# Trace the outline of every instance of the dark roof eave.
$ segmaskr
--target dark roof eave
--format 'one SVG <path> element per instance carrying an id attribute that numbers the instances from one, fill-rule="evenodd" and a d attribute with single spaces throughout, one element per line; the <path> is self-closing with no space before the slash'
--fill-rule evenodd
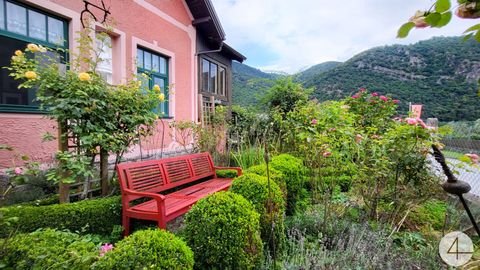
<path id="1" fill-rule="evenodd" d="M 223 43 L 223 47 L 222 51 L 223 51 L 233 56 L 232 59 L 237 61 L 241 63 L 247 59 L 244 55 L 239 52 L 227 44 L 225 43 Z"/>

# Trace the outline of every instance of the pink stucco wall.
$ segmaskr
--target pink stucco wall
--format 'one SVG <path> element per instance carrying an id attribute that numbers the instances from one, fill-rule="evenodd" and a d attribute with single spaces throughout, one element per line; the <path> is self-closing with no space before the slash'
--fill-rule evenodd
<path id="1" fill-rule="evenodd" d="M 110 13 L 115 22 L 114 29 L 115 36 L 114 49 L 114 82 L 119 83 L 136 71 L 135 64 L 137 45 L 143 46 L 169 57 L 169 84 L 173 87 L 173 92 L 170 96 L 170 112 L 174 120 L 182 120 L 197 121 L 197 80 L 195 48 L 196 44 L 196 32 L 191 23 L 192 19 L 184 0 L 116 0 L 111 2 Z M 56 132 L 53 128 L 55 123 L 38 115 L 0 113 L 0 144 L 6 144 L 12 146 L 23 154 L 27 154 L 44 161 L 49 161 L 56 150 L 56 142 L 42 143 L 41 136 L 45 131 Z M 73 0 L 29 0 L 25 2 L 49 12 L 61 15 L 69 19 L 69 34 L 71 50 L 75 50 L 75 41 L 76 33 L 81 27 L 79 19 L 84 6 L 83 1 Z M 11 153 L 0 151 L 0 169 L 11 166 Z M 178 147 L 175 143 L 175 138 L 170 136 L 172 132 L 166 128 L 165 133 L 165 142 L 163 147 L 171 149 Z M 158 133 L 150 140 L 157 142 L 162 129 L 158 127 Z M 160 143 L 149 143 L 147 148 L 161 147 Z"/>

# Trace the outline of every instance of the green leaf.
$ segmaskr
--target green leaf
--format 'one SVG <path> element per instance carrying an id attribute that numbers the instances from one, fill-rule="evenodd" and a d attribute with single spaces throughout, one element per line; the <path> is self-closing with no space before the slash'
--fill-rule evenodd
<path id="1" fill-rule="evenodd" d="M 464 35 L 465 34 L 469 32 L 475 32 L 479 30 L 480 30 L 480 24 L 478 24 L 471 26 L 471 27 L 464 31 Z"/>
<path id="2" fill-rule="evenodd" d="M 448 12 L 441 14 L 441 19 L 436 26 L 437 27 L 442 27 L 446 25 L 451 21 L 452 17 L 452 12 Z"/>
<path id="3" fill-rule="evenodd" d="M 463 42 L 465 42 L 471 38 L 472 38 L 473 34 L 474 33 L 470 33 L 466 35 L 463 37 Z"/>
<path id="4" fill-rule="evenodd" d="M 437 0 L 435 7 L 435 10 L 440 13 L 442 13 L 449 10 L 451 7 L 451 5 L 450 0 Z"/>
<path id="5" fill-rule="evenodd" d="M 407 37 L 409 33 L 415 26 L 416 25 L 412 22 L 408 22 L 408 23 L 403 24 L 398 31 L 397 38 L 403 38 Z"/>
<path id="6" fill-rule="evenodd" d="M 436 12 L 432 13 L 430 13 L 425 19 L 425 20 L 429 25 L 433 27 L 437 27 L 438 24 L 442 18 L 442 15 L 440 13 Z"/>
<path id="7" fill-rule="evenodd" d="M 480 42 L 480 31 L 477 31 L 474 36 L 474 39 L 478 42 Z"/>

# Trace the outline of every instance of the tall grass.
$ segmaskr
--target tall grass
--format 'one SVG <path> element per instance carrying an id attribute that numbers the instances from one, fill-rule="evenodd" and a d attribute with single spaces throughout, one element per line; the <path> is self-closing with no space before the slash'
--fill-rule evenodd
<path id="1" fill-rule="evenodd" d="M 233 152 L 231 152 L 231 157 L 236 166 L 238 166 L 244 169 L 248 168 L 252 166 L 262 164 L 264 161 L 264 154 L 265 152 L 263 148 L 261 147 L 241 146 L 243 147 L 239 147 L 237 151 Z"/>

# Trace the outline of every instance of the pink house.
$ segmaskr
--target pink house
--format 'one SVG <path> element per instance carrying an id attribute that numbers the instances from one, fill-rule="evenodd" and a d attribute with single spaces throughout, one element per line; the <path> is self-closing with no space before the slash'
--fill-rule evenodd
<path id="1" fill-rule="evenodd" d="M 232 61 L 242 61 L 246 58 L 225 43 L 225 34 L 210 0 L 118 0 L 105 2 L 109 7 L 110 17 L 114 19 L 114 28 L 109 37 L 110 47 L 106 48 L 102 58 L 108 59 L 98 69 L 111 84 L 119 84 L 133 73 L 147 71 L 150 75 L 149 83 L 160 85 L 165 94 L 167 101 L 160 110 L 164 112 L 166 125 L 174 120 L 202 121 L 202 112 L 218 104 L 228 105 L 231 100 L 231 71 Z M 7 66 L 15 50 L 24 47 L 29 43 L 35 43 L 54 48 L 58 47 L 73 50 L 76 46 L 77 33 L 81 28 L 81 12 L 87 7 L 96 17 L 102 17 L 103 13 L 90 4 L 101 6 L 100 0 L 81 1 L 77 0 L 0 0 L 0 66 Z M 47 119 L 35 101 L 35 90 L 17 90 L 18 83 L 8 77 L 8 70 L 0 69 L 0 145 L 12 146 L 17 153 L 26 154 L 41 162 L 49 162 L 58 148 L 56 142 L 42 142 L 42 136 L 46 131 L 56 135 L 56 123 Z M 158 138 L 163 125 L 158 125 L 159 132 L 144 145 L 143 151 L 163 148 L 168 152 L 179 148 L 174 132 L 166 130 L 164 145 L 159 145 Z M 12 154 L 0 150 L 0 169 L 12 166 Z M 95 30 L 102 32 L 103 28 L 99 24 Z"/>

